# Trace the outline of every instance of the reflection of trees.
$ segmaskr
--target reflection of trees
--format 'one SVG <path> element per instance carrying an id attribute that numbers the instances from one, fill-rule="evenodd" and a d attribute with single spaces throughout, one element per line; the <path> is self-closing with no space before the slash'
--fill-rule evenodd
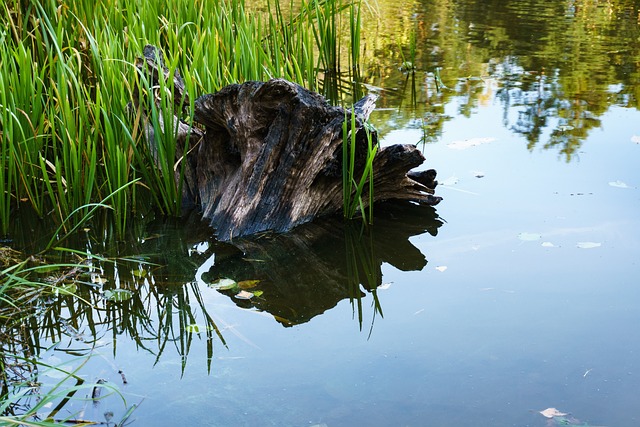
<path id="1" fill-rule="evenodd" d="M 430 114 L 434 114 L 434 109 L 455 99 L 460 105 L 458 114 L 471 115 L 482 100 L 484 83 L 477 78 L 489 76 L 498 80 L 499 89 L 496 95 L 505 109 L 505 125 L 526 137 L 529 149 L 541 143 L 543 147 L 558 149 L 568 160 L 592 129 L 600 126 L 599 118 L 612 104 L 639 109 L 640 89 L 640 34 L 637 2 L 629 0 L 614 0 L 603 3 L 580 0 L 471 1 L 433 0 L 401 3 L 379 0 L 381 21 L 375 22 L 376 30 L 365 30 L 363 34 L 375 34 L 375 40 L 366 40 L 369 47 L 361 73 L 365 83 L 386 89 L 379 103 L 380 107 L 411 105 L 414 116 L 389 113 L 376 113 L 376 117 L 386 123 L 377 126 L 381 133 L 400 126 L 409 126 Z M 403 91 L 406 78 L 397 68 L 407 50 L 412 30 L 417 35 L 416 86 Z M 450 89 L 433 93 L 433 71 L 441 67 L 444 84 Z M 510 122 L 507 112 L 514 109 L 518 112 L 516 122 Z M 432 128 L 435 135 L 442 129 Z"/>
<path id="2" fill-rule="evenodd" d="M 565 157 L 567 162 L 580 146 L 582 140 L 586 138 L 590 129 L 599 127 L 600 121 L 590 109 L 588 103 L 563 99 L 563 89 L 557 76 L 547 76 L 544 72 L 536 73 L 523 71 L 515 72 L 508 72 L 515 65 L 508 62 L 496 66 L 494 73 L 502 74 L 502 87 L 497 91 L 496 96 L 501 102 L 504 107 L 504 125 L 525 137 L 528 143 L 527 148 L 532 149 L 537 145 L 546 129 L 551 128 L 544 149 L 557 148 Z M 518 117 L 512 124 L 509 119 L 509 113 L 510 109 L 516 109 Z M 496 70 L 501 67 L 501 71 Z"/>

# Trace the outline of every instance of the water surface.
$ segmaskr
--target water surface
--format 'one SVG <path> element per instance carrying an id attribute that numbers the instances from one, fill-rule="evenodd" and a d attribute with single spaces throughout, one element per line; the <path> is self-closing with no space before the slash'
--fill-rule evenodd
<path id="1" fill-rule="evenodd" d="M 438 194 L 445 199 L 436 209 L 393 205 L 379 210 L 374 228 L 365 232 L 337 221 L 319 221 L 283 236 L 268 235 L 228 245 L 216 242 L 210 229 L 195 222 L 151 221 L 139 226 L 131 243 L 106 242 L 94 236 L 86 240 L 93 250 L 132 256 L 143 254 L 156 265 L 108 264 L 96 273 L 107 279 L 104 290 L 117 287 L 135 290 L 133 298 L 118 303 L 96 298 L 97 311 L 61 308 L 59 317 L 72 319 L 82 339 L 70 332 L 41 338 L 59 345 L 42 353 L 43 359 L 75 367 L 81 360 L 68 360 L 69 351 L 97 347 L 80 372 L 89 381 L 103 378 L 120 387 L 129 404 L 139 404 L 134 425 L 318 426 L 541 426 L 565 422 L 583 425 L 632 426 L 640 424 L 640 266 L 637 258 L 640 251 L 640 115 L 638 111 L 640 40 L 638 2 L 536 1 L 485 2 L 437 1 L 380 2 L 380 20 L 373 20 L 362 70 L 363 89 L 380 94 L 379 109 L 370 116 L 385 144 L 418 143 L 428 160 L 423 167 L 439 170 Z M 262 295 L 246 301 L 209 285 L 222 276 L 238 281 L 261 280 L 249 289 Z M 84 418 L 101 420 L 104 411 L 125 412 L 114 395 L 96 405 L 86 404 Z M 571 415 L 549 421 L 537 412 L 552 407 Z M 411 32 L 416 33 L 416 57 L 408 58 Z M 411 58 L 416 73 L 405 73 L 398 68 Z"/>

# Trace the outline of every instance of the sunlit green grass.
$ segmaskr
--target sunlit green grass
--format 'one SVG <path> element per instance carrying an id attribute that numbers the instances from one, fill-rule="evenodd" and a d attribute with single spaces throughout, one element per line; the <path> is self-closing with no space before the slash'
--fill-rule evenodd
<path id="1" fill-rule="evenodd" d="M 373 142 L 373 134 L 369 124 L 365 122 L 360 130 L 357 126 L 357 119 L 353 108 L 349 114 L 345 114 L 342 130 L 343 140 L 342 148 L 343 212 L 343 216 L 347 219 L 353 219 L 358 213 L 365 223 L 372 223 L 373 217 L 374 183 L 373 178 L 373 162 L 379 146 Z M 357 134 L 364 131 L 367 146 L 364 154 L 363 167 L 357 167 L 356 163 L 358 155 L 357 150 L 358 141 Z"/>
<path id="2" fill-rule="evenodd" d="M 52 251 L 80 228 L 98 209 L 109 208 L 117 235 L 123 236 L 131 215 L 142 201 L 151 200 L 154 208 L 167 215 L 179 215 L 181 211 L 182 177 L 186 162 L 179 162 L 184 147 L 176 147 L 173 120 L 160 120 L 175 114 L 190 124 L 193 116 L 193 101 L 200 95 L 214 92 L 229 84 L 281 77 L 318 91 L 321 76 L 340 72 L 340 57 L 349 58 L 350 66 L 356 68 L 359 55 L 360 0 L 323 0 L 284 5 L 275 0 L 268 0 L 262 13 L 247 7 L 243 1 L 174 0 L 169 7 L 161 0 L 6 0 L 0 9 L 0 82 L 0 235 L 7 234 L 12 218 L 28 205 L 39 217 L 52 216 L 58 224 L 44 250 Z M 35 278 L 44 271 L 70 269 L 83 265 L 63 264 L 32 266 L 28 258 L 14 259 L 0 271 L 0 321 L 20 325 L 29 305 L 45 292 L 73 292 Z M 56 425 L 54 418 L 38 421 L 33 416 L 44 407 L 92 386 L 80 383 L 68 385 L 77 379 L 74 372 L 65 372 L 65 379 L 48 392 L 39 396 L 39 403 L 17 416 L 11 415 L 11 405 L 21 400 L 20 389 L 29 390 L 29 379 L 16 385 L 17 395 L 7 395 L 0 407 L 0 423 L 19 425 Z M 190 99 L 174 101 L 172 81 L 161 81 L 156 89 L 134 65 L 148 43 L 162 48 L 170 74 L 180 70 Z M 148 148 L 142 114 L 127 107 L 133 100 L 144 94 L 159 93 L 158 103 L 147 103 L 147 113 L 154 131 L 154 150 Z M 3 372 L 9 356 L 21 357 L 15 348 L 11 354 L 3 351 Z M 356 172 L 351 171 L 349 187 Z M 40 369 L 57 369 L 41 365 Z M 25 361 L 37 365 L 36 360 Z"/>
<path id="3" fill-rule="evenodd" d="M 0 22 L 6 23 L 0 30 L 0 167 L 0 233 L 5 235 L 18 206 L 28 204 L 39 216 L 54 215 L 60 223 L 79 208 L 100 200 L 139 177 L 141 182 L 113 196 L 109 202 L 113 209 L 116 229 L 122 234 L 131 214 L 138 205 L 140 192 L 148 192 L 155 208 L 168 215 L 179 215 L 181 211 L 181 180 L 183 163 L 175 165 L 183 150 L 175 145 L 173 121 L 160 119 L 176 112 L 184 121 L 191 121 L 193 100 L 202 94 L 215 92 L 228 84 L 281 77 L 317 91 L 320 76 L 340 72 L 340 58 L 344 56 L 353 68 L 359 59 L 361 7 L 360 0 L 322 0 L 283 5 L 274 0 L 268 0 L 263 9 L 249 7 L 242 1 L 173 0 L 170 6 L 159 0 L 7 0 L 0 7 Z M 159 105 L 151 105 L 149 117 L 155 132 L 158 150 L 149 154 L 140 115 L 131 114 L 126 105 L 141 92 L 152 93 L 150 85 L 133 65 L 147 43 L 158 46 L 164 51 L 166 64 L 171 71 L 180 70 L 190 97 L 181 111 L 161 87 Z M 171 93 L 171 81 L 164 83 Z"/>

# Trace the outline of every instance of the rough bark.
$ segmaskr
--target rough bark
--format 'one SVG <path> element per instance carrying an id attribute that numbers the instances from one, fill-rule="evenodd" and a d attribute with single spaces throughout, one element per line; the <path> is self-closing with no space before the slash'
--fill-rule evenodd
<path id="1" fill-rule="evenodd" d="M 250 82 L 226 87 L 217 93 L 202 96 L 195 101 L 194 120 L 204 131 L 174 119 L 179 135 L 185 137 L 191 132 L 190 145 L 179 152 L 187 154 L 188 168 L 185 200 L 200 205 L 203 217 L 215 228 L 220 241 L 269 230 L 283 232 L 315 218 L 337 213 L 343 210 L 342 167 L 343 123 L 345 118 L 350 122 L 351 112 L 331 105 L 321 96 L 293 83 L 280 79 L 274 79 L 267 82 Z M 437 204 L 441 198 L 433 196 L 435 185 L 435 170 L 428 173 L 407 173 L 426 160 L 414 145 L 395 145 L 380 149 L 373 160 L 374 202 L 392 199 L 410 200 L 431 205 Z M 173 79 L 174 100 L 185 99 L 184 83 L 178 73 L 169 74 L 157 49 L 148 46 L 139 65 L 154 79 Z M 356 176 L 360 176 L 365 165 L 367 153 L 367 136 L 363 126 L 374 106 L 375 97 L 367 96 L 355 105 L 356 125 Z M 363 199 L 366 205 L 370 197 L 365 193 Z M 377 134 L 373 131 L 373 141 L 377 144 Z"/>

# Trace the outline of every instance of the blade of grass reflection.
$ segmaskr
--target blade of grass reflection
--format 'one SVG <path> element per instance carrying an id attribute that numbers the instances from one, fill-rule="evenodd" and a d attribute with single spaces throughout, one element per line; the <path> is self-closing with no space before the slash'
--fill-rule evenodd
<path id="1" fill-rule="evenodd" d="M 203 300 L 200 288 L 197 283 L 191 282 L 190 286 L 195 298 L 198 303 L 207 323 L 206 327 L 207 343 L 207 371 L 210 372 L 213 355 L 213 335 L 212 333 L 214 330 L 218 338 L 223 345 L 228 348 L 227 344 L 221 332 L 206 308 L 205 304 Z"/>
<path id="2" fill-rule="evenodd" d="M 358 249 L 356 241 L 360 239 L 362 228 L 358 230 L 347 223 L 345 227 L 345 243 L 346 247 L 345 251 L 347 275 L 347 286 L 350 300 L 352 307 L 352 315 L 355 316 L 357 311 L 358 322 L 360 330 L 362 330 L 363 317 L 362 300 L 362 293 L 360 289 L 360 282 L 358 270 Z"/>
<path id="3" fill-rule="evenodd" d="M 373 300 L 372 305 L 374 309 L 369 335 L 371 334 L 376 314 L 383 316 L 382 307 L 377 294 L 376 289 L 381 283 L 382 278 L 378 258 L 375 251 L 374 229 L 361 223 L 359 227 L 347 222 L 345 228 L 346 262 L 347 270 L 347 277 L 350 301 L 354 307 L 354 316 L 357 308 L 358 319 L 360 328 L 362 330 L 363 319 L 362 294 L 361 286 L 371 293 Z"/>

